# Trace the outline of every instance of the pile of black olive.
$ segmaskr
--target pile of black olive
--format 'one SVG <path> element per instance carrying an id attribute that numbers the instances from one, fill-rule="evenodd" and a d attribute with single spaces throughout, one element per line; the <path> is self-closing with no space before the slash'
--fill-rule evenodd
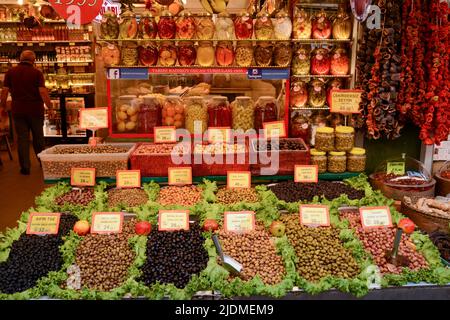
<path id="1" fill-rule="evenodd" d="M 276 150 L 274 151 L 283 150 L 306 150 L 305 145 L 299 141 L 295 140 L 289 140 L 281 139 L 277 142 L 273 141 L 261 141 L 261 139 L 257 145 L 256 143 L 256 147 L 257 151 L 267 151 Z"/>
<path id="2" fill-rule="evenodd" d="M 302 200 L 311 201 L 315 196 L 324 197 L 329 200 L 331 200 L 339 197 L 343 194 L 347 195 L 349 199 L 362 199 L 365 195 L 364 191 L 355 189 L 348 185 L 338 182 L 320 181 L 317 183 L 296 183 L 292 181 L 287 181 L 276 184 L 268 188 L 278 197 L 279 200 L 283 200 L 287 202 L 296 202 Z"/>
<path id="3" fill-rule="evenodd" d="M 68 233 L 73 227 L 77 219 L 74 215 L 61 215 L 59 230 L 58 235 L 45 235 L 43 236 L 22 234 L 19 239 L 12 244 L 8 259 L 0 264 L 0 292 L 10 294 L 22 292 L 35 286 L 39 279 L 46 276 L 50 271 L 57 271 L 61 268 L 63 261 L 59 248 L 63 243 L 62 237 Z"/>
<path id="4" fill-rule="evenodd" d="M 190 225 L 190 231 L 161 232 L 156 230 L 152 230 L 148 237 L 146 254 L 148 258 L 142 268 L 142 276 L 141 280 L 148 286 L 157 283 L 168 284 L 172 283 L 178 288 L 184 288 L 189 282 L 193 274 L 198 274 L 206 268 L 209 257 L 207 252 L 203 246 L 205 240 L 199 225 L 196 223 Z"/>

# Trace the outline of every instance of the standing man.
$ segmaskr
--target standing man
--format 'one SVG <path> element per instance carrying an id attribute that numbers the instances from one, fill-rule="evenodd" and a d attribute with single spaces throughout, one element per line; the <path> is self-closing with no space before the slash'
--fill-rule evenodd
<path id="1" fill-rule="evenodd" d="M 43 73 L 33 66 L 36 58 L 34 51 L 26 50 L 21 53 L 19 65 L 10 69 L 5 75 L 4 84 L 1 94 L 1 107 L 5 107 L 9 91 L 12 98 L 11 110 L 17 136 L 18 140 L 18 155 L 21 168 L 20 173 L 24 175 L 30 175 L 29 137 L 30 129 L 33 137 L 33 147 L 36 155 L 41 152 L 44 148 L 43 121 L 44 123 L 44 102 L 47 107 L 51 107 L 51 101 L 45 85 Z"/>

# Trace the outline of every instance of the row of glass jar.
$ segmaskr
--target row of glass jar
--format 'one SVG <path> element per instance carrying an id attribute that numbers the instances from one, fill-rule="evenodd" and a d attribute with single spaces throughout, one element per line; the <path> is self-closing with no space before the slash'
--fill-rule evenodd
<path id="1" fill-rule="evenodd" d="M 295 75 L 310 75 L 308 74 L 317 75 L 348 75 L 350 68 L 350 59 L 345 48 L 341 46 L 339 46 L 332 50 L 329 50 L 325 48 L 317 48 L 310 52 L 310 48 L 306 46 L 299 46 L 295 51 L 293 55 L 292 67 L 292 73 Z"/>
<path id="2" fill-rule="evenodd" d="M 328 152 L 328 157 L 326 152 L 321 150 L 313 149 L 310 150 L 311 158 L 311 163 L 318 166 L 318 172 L 321 173 L 329 172 L 333 173 L 354 172 L 364 172 L 366 164 L 366 154 L 365 149 L 361 148 L 353 148 L 347 152 L 341 151 L 332 151 Z"/>
<path id="3" fill-rule="evenodd" d="M 314 79 L 308 83 L 304 81 L 299 80 L 292 82 L 290 92 L 290 107 L 304 108 L 310 106 L 308 107 L 319 108 L 324 107 L 326 103 L 329 105 L 331 104 L 331 90 L 336 89 L 344 89 L 344 81 L 341 79 L 333 79 L 327 83 L 323 81 L 318 79 Z"/>
<path id="4" fill-rule="evenodd" d="M 290 39 L 292 31 L 292 23 L 288 14 L 283 11 L 277 14 L 275 19 L 270 18 L 268 14 L 264 13 L 260 13 L 255 20 L 247 13 L 237 16 L 233 19 L 225 12 L 218 15 L 214 22 L 212 15 L 208 14 L 194 17 L 190 13 L 185 12 L 179 16 L 175 17 L 165 10 L 160 17 L 155 17 L 148 11 L 143 11 L 138 24 L 135 15 L 132 11 L 126 11 L 120 15 L 120 20 L 113 12 L 107 11 L 103 16 L 100 28 L 100 37 L 107 40 L 114 39 L 155 39 L 158 37 L 161 39 L 190 39 L 209 40 L 213 39 L 226 40 L 231 40 L 238 39 L 243 40 L 250 39 L 267 40 L 271 39 L 286 40 Z"/>
<path id="5" fill-rule="evenodd" d="M 174 126 L 178 128 L 185 128 L 194 134 L 196 121 L 202 125 L 199 129 L 202 133 L 209 127 L 228 127 L 238 130 L 246 131 L 252 129 L 258 130 L 263 129 L 263 123 L 278 120 L 279 112 L 279 107 L 275 98 L 270 96 L 261 96 L 255 104 L 250 97 L 243 96 L 238 97 L 230 104 L 227 97 L 215 96 L 209 99 L 199 96 L 189 97 L 185 99 L 171 96 L 165 97 L 163 102 L 160 97 L 154 95 L 144 96 L 139 98 L 133 95 L 119 96 L 115 110 L 116 130 L 120 133 L 128 132 L 151 133 L 155 126 Z"/>
<path id="6" fill-rule="evenodd" d="M 291 45 L 287 42 L 279 42 L 274 45 L 270 42 L 260 42 L 253 46 L 251 41 L 238 43 L 235 48 L 232 41 L 219 41 L 215 47 L 212 41 L 201 41 L 198 46 L 194 46 L 194 42 L 181 42 L 177 45 L 173 42 L 163 42 L 159 47 L 154 44 L 150 44 L 138 46 L 136 43 L 126 43 L 119 48 L 117 45 L 112 44 L 102 47 L 102 56 L 106 66 L 111 66 L 118 65 L 133 66 L 140 65 L 149 66 L 153 66 L 158 64 L 162 66 L 173 66 L 177 65 L 177 60 L 180 66 L 188 66 L 197 65 L 208 67 L 215 65 L 220 66 L 230 66 L 234 65 L 242 67 L 248 67 L 254 65 L 264 67 L 270 66 L 287 67 L 290 65 L 292 54 Z"/>
<path id="7" fill-rule="evenodd" d="M 353 127 L 347 126 L 337 126 L 336 128 L 328 127 L 323 127 L 317 128 L 315 135 L 315 148 L 321 151 L 329 152 L 330 151 L 349 151 L 354 148 L 355 136 L 355 131 Z"/>

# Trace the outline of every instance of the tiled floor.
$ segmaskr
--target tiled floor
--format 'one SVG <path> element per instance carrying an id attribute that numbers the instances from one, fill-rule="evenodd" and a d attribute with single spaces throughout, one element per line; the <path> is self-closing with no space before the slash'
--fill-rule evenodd
<path id="1" fill-rule="evenodd" d="M 9 158 L 7 152 L 0 150 L 0 156 L 4 165 L 0 167 L 0 232 L 2 232 L 8 227 L 14 227 L 18 224 L 16 222 L 22 212 L 33 206 L 35 197 L 41 193 L 44 187 L 42 172 L 38 162 L 32 151 L 30 153 L 32 162 L 31 175 L 25 176 L 20 174 L 20 168 L 16 150 L 13 150 L 13 162 Z"/>

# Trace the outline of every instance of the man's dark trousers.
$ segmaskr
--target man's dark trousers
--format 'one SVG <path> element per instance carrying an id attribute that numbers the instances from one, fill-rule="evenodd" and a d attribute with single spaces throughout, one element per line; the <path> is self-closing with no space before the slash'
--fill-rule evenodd
<path id="1" fill-rule="evenodd" d="M 35 117 L 24 115 L 14 115 L 13 118 L 18 141 L 18 150 L 19 162 L 22 170 L 30 170 L 31 165 L 30 160 L 29 132 L 32 131 L 33 144 L 34 152 L 37 154 L 44 150 L 44 144 L 43 125 L 44 117 Z"/>

